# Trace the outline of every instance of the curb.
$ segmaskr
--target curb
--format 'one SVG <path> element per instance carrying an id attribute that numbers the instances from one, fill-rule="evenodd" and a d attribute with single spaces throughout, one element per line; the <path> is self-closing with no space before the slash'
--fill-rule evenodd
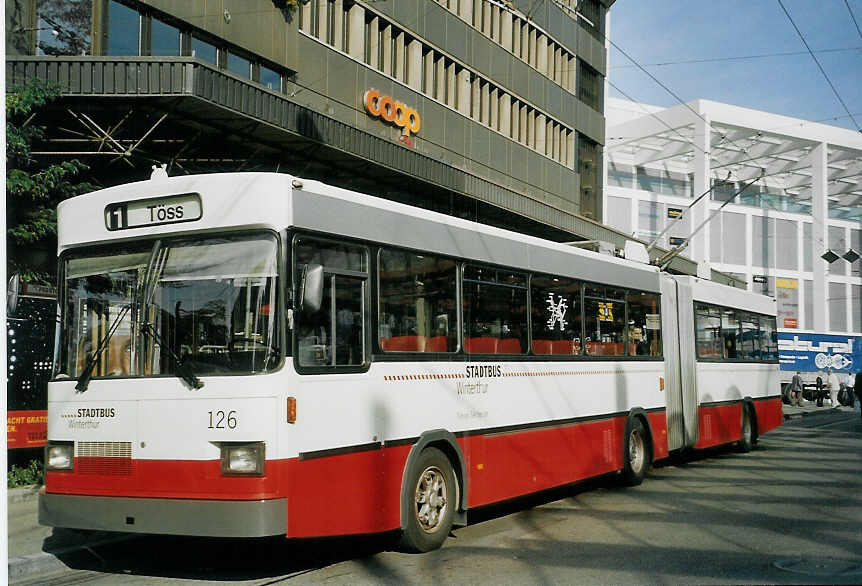
<path id="1" fill-rule="evenodd" d="M 8 565 L 8 579 L 11 580 L 23 578 L 35 574 L 39 574 L 69 569 L 64 563 L 53 554 L 45 552 L 23 556 L 16 558 L 10 559 Z"/>
<path id="2" fill-rule="evenodd" d="M 848 410 L 840 407 L 830 407 L 828 408 L 816 408 L 818 410 L 804 411 L 793 413 L 783 413 L 783 417 L 784 421 L 803 418 L 804 417 L 818 416 L 838 412 L 848 412 Z"/>
<path id="3" fill-rule="evenodd" d="M 7 503 L 13 503 L 29 502 L 37 499 L 39 494 L 43 487 L 40 485 L 32 485 L 32 486 L 8 489 L 7 494 Z"/>
<path id="4" fill-rule="evenodd" d="M 91 548 L 120 542 L 141 537 L 136 534 L 106 534 L 100 538 L 84 543 L 60 548 L 52 552 L 41 552 L 10 559 L 8 563 L 8 580 L 19 579 L 35 574 L 39 574 L 70 569 L 58 556 L 66 555 L 84 551 L 89 551 L 94 555 Z"/>

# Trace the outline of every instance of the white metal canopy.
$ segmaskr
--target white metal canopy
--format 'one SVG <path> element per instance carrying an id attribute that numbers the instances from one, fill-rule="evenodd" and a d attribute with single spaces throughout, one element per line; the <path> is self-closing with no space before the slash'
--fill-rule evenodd
<path id="1" fill-rule="evenodd" d="M 705 100 L 698 100 L 665 109 L 643 106 L 641 116 L 608 128 L 608 154 L 632 157 L 635 167 L 666 162 L 695 172 L 695 158 L 707 154 L 708 165 L 707 172 L 712 179 L 725 180 L 729 171 L 731 181 L 748 182 L 763 176 L 760 180 L 803 205 L 812 205 L 821 170 L 826 181 L 825 193 L 828 204 L 827 217 L 862 221 L 862 133 L 842 128 Z M 821 159 L 812 153 L 820 145 L 825 145 L 826 155 L 825 168 L 818 169 Z M 696 135 L 700 127 L 709 128 L 709 142 Z"/>

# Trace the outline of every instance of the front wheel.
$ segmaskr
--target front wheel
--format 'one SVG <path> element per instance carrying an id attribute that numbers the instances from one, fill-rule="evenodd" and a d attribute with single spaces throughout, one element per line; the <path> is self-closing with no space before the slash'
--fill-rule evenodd
<path id="1" fill-rule="evenodd" d="M 411 466 L 412 472 L 407 480 L 406 503 L 407 517 L 400 544 L 404 551 L 420 553 L 440 548 L 453 527 L 454 509 L 457 505 L 455 476 L 448 458 L 438 449 L 430 447 L 422 451 L 417 461 Z"/>
<path id="2" fill-rule="evenodd" d="M 651 460 L 651 454 L 649 444 L 644 427 L 640 419 L 632 416 L 627 422 L 624 440 L 624 465 L 622 477 L 623 483 L 628 486 L 635 486 L 641 484 L 649 467 Z"/>

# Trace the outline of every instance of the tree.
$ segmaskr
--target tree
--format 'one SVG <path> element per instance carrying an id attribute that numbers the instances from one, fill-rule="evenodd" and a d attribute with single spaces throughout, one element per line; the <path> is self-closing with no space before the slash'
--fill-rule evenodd
<path id="1" fill-rule="evenodd" d="M 50 285 L 54 280 L 54 254 L 56 250 L 56 206 L 62 200 L 94 189 L 93 185 L 80 179 L 80 174 L 89 167 L 76 159 L 50 163 L 38 160 L 31 154 L 31 144 L 44 136 L 44 128 L 33 123 L 38 110 L 59 96 L 59 88 L 40 81 L 32 81 L 23 86 L 9 88 L 6 98 L 6 156 L 7 174 L 6 181 L 7 213 L 7 269 L 9 273 L 18 272 L 23 280 Z"/>

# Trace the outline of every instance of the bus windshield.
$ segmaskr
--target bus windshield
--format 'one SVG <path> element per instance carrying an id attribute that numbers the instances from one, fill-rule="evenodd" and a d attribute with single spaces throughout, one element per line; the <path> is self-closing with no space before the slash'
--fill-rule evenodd
<path id="1" fill-rule="evenodd" d="M 63 279 L 62 286 L 63 316 L 60 346 L 59 374 L 78 378 L 92 360 L 92 378 L 176 375 L 181 366 L 197 375 L 246 374 L 271 371 L 280 361 L 278 316 L 277 243 L 274 235 L 263 233 L 251 235 L 226 235 L 215 237 L 150 241 L 72 251 L 62 257 Z"/>

